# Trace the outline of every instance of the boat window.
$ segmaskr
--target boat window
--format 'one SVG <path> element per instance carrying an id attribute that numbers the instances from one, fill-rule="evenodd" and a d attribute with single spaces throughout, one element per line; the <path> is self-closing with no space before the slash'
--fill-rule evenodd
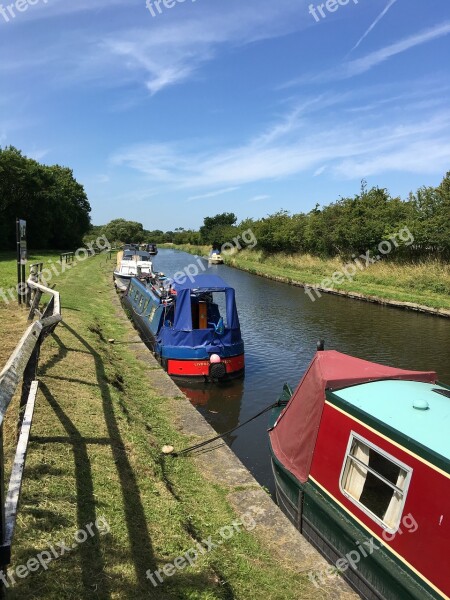
<path id="1" fill-rule="evenodd" d="M 375 447 L 369 442 L 352 433 L 350 439 L 342 471 L 340 485 L 342 493 L 388 530 L 393 531 L 397 529 L 400 521 L 412 470 L 379 448 Z"/>
<path id="2" fill-rule="evenodd" d="M 202 329 L 212 329 L 219 328 L 220 331 L 227 327 L 226 318 L 226 309 L 225 294 L 222 292 L 206 292 L 191 296 L 191 303 L 192 325 L 193 330 Z"/>

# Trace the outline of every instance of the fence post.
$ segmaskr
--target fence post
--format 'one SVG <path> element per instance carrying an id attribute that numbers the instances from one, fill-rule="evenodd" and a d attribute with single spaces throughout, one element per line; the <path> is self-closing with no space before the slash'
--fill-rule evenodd
<path id="1" fill-rule="evenodd" d="M 30 307 L 30 311 L 28 317 L 29 321 L 33 320 L 35 313 L 36 309 L 38 309 L 40 300 L 42 296 L 42 292 L 36 288 L 33 293 L 31 286 L 28 284 L 27 303 Z M 30 266 L 30 275 L 29 280 L 35 283 L 39 283 L 40 274 L 44 263 L 36 263 Z"/>
<path id="2" fill-rule="evenodd" d="M 5 477 L 4 460 L 3 431 L 3 421 L 0 426 L 0 540 L 1 544 L 5 538 L 6 523 L 5 516 L 5 490 L 4 481 Z M 0 560 L 0 599 L 3 600 L 7 598 L 7 568 L 9 563 L 3 554 L 3 548 Z"/>

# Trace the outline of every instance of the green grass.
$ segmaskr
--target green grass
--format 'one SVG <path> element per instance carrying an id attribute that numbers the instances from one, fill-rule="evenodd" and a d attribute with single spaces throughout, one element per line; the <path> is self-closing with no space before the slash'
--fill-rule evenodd
<path id="1" fill-rule="evenodd" d="M 349 292 L 354 292 L 367 296 L 371 296 L 384 300 L 391 300 L 414 303 L 433 308 L 450 310 L 450 265 L 436 260 L 428 260 L 416 264 L 400 263 L 383 260 L 357 272 L 351 282 L 346 278 L 341 283 L 323 286 Z M 225 263 L 259 275 L 279 278 L 288 282 L 298 282 L 310 285 L 319 285 L 335 273 L 341 271 L 344 265 L 339 259 L 324 259 L 308 255 L 292 255 L 280 254 L 266 255 L 256 249 L 243 251 L 230 256 L 223 255 Z M 176 248 L 205 256 L 208 251 L 208 246 L 196 246 L 184 245 Z"/>
<path id="2" fill-rule="evenodd" d="M 111 274 L 113 263 L 103 255 L 89 259 L 52 281 L 61 293 L 64 321 L 45 342 L 41 355 L 39 378 L 41 382 L 33 424 L 11 566 L 15 568 L 63 540 L 71 546 L 75 533 L 101 517 L 109 524 L 110 532 L 104 536 L 98 533 L 49 565 L 19 580 L 10 591 L 10 598 L 83 600 L 138 599 L 144 598 L 200 600 L 260 599 L 279 600 L 320 597 L 320 592 L 301 574 L 275 560 L 259 538 L 258 531 L 240 533 L 211 552 L 201 556 L 194 566 L 179 571 L 155 589 L 146 577 L 146 570 L 154 571 L 192 548 L 198 539 L 216 538 L 221 527 L 231 524 L 236 516 L 227 499 L 229 489 L 209 482 L 191 459 L 161 459 L 160 448 L 168 442 L 178 448 L 187 446 L 192 441 L 181 434 L 175 423 L 177 404 L 187 400 L 165 398 L 155 391 L 146 377 L 147 367 L 137 357 L 131 345 L 107 343 L 108 338 L 125 341 L 134 333 L 115 298 Z M 0 332 L 9 349 L 16 343 L 25 327 L 24 312 L 11 305 L 0 305 Z M 0 267 L 2 281 L 14 283 L 14 264 L 3 261 Z M 14 412 L 10 406 L 9 420 L 14 424 Z"/>

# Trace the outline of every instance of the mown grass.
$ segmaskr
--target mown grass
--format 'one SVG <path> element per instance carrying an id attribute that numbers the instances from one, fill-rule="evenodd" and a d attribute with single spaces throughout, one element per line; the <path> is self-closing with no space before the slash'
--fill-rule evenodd
<path id="1" fill-rule="evenodd" d="M 362 270 L 358 269 L 352 279 L 344 278 L 343 282 L 323 286 L 345 291 L 353 292 L 386 300 L 393 300 L 418 304 L 434 308 L 450 309 L 450 265 L 437 260 L 428 260 L 418 263 L 397 263 L 386 259 L 370 265 Z M 299 282 L 311 285 L 321 285 L 323 281 L 332 277 L 334 273 L 341 272 L 345 264 L 339 258 L 325 259 L 309 255 L 295 255 L 279 254 L 267 255 L 256 249 L 242 251 L 229 256 L 223 255 L 225 263 L 259 275 L 284 278 L 289 282 Z M 210 248 L 206 246 L 197 246 L 186 245 L 175 247 L 188 252 L 205 256 Z M 365 261 L 360 258 L 360 263 L 365 266 Z"/>
<path id="2" fill-rule="evenodd" d="M 70 546 L 74 543 L 74 534 L 101 517 L 108 523 L 111 532 L 102 536 L 94 529 L 95 535 L 49 565 L 16 580 L 16 585 L 9 590 L 10 598 L 86 600 L 135 599 L 146 598 L 200 600 L 260 599 L 289 600 L 320 597 L 320 591 L 309 582 L 305 574 L 299 574 L 274 559 L 254 532 L 244 531 L 198 559 L 194 566 L 179 571 L 155 589 L 146 577 L 147 570 L 154 571 L 187 551 L 199 540 L 217 536 L 220 528 L 230 524 L 236 516 L 227 499 L 228 489 L 207 481 L 192 460 L 161 459 L 160 448 L 164 443 L 184 448 L 190 441 L 177 430 L 174 421 L 178 403 L 187 400 L 165 398 L 153 389 L 146 376 L 147 367 L 126 343 L 111 345 L 108 338 L 126 342 L 132 329 L 114 299 L 111 276 L 112 264 L 103 254 L 83 262 L 53 281 L 61 294 L 64 321 L 45 342 L 41 356 L 39 377 L 40 383 L 13 551 L 11 568 L 15 568 L 63 540 Z M 11 306 L 0 306 L 0 331 L 9 348 L 17 342 L 25 326 L 24 313 Z M 3 261 L 1 271 L 5 282 L 15 271 Z"/>

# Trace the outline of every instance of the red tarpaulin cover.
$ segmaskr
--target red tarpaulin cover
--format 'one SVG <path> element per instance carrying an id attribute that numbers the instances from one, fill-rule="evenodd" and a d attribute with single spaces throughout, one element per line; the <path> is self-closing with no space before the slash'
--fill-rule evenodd
<path id="1" fill-rule="evenodd" d="M 358 384 L 387 379 L 409 380 L 432 383 L 436 383 L 436 373 L 403 370 L 385 366 L 349 356 L 335 351 L 322 351 L 316 353 L 294 394 L 269 434 L 273 452 L 284 467 L 303 483 L 308 479 L 325 400 L 325 389 L 336 390 Z"/>

